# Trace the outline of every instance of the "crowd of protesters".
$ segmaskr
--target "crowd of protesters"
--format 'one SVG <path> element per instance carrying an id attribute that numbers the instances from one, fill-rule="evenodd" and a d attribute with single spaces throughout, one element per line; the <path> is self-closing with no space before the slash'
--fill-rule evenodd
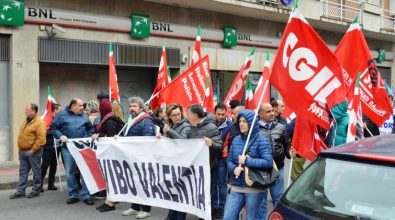
<path id="1" fill-rule="evenodd" d="M 117 101 L 110 102 L 108 95 L 100 94 L 97 101 L 91 100 L 84 104 L 83 100 L 79 98 L 73 98 L 64 110 L 60 104 L 52 104 L 52 113 L 53 121 L 48 130 L 45 130 L 45 123 L 38 115 L 38 106 L 32 103 L 28 104 L 25 110 L 26 118 L 22 122 L 18 137 L 20 167 L 19 172 L 19 183 L 15 192 L 9 199 L 26 197 L 31 198 L 39 196 L 44 190 L 44 179 L 49 168 L 47 190 L 57 190 L 55 183 L 55 177 L 58 155 L 61 153 L 66 173 L 68 198 L 66 204 L 74 204 L 81 200 L 88 205 L 94 205 L 94 197 L 106 197 L 106 190 L 90 196 L 83 178 L 79 176 L 78 168 L 66 145 L 67 139 L 88 137 L 96 140 L 102 137 L 135 136 L 163 136 L 173 139 L 190 139 L 203 138 L 209 149 L 211 179 L 211 205 L 213 218 L 238 219 L 241 209 L 246 207 L 246 219 L 266 219 L 267 202 L 271 201 L 275 205 L 284 191 L 284 159 L 294 157 L 294 162 L 292 166 L 292 182 L 302 172 L 305 161 L 300 155 L 296 154 L 291 144 L 295 120 L 288 123 L 282 116 L 284 109 L 284 101 L 273 98 L 270 103 L 265 103 L 260 106 L 258 113 L 258 118 L 253 124 L 254 111 L 245 109 L 237 99 L 230 102 L 230 111 L 227 106 L 221 103 L 217 104 L 214 109 L 214 114 L 206 113 L 201 105 L 197 104 L 192 105 L 185 109 L 178 103 L 171 104 L 165 108 L 159 108 L 152 111 L 146 107 L 143 99 L 139 97 L 130 97 L 129 102 L 129 119 L 125 122 L 122 107 Z M 245 167 L 270 169 L 274 166 L 278 168 L 279 178 L 276 184 L 265 190 L 255 188 L 247 186 L 244 177 L 244 171 Z M 137 219 L 143 219 L 151 216 L 151 206 L 132 203 L 129 209 L 121 213 L 126 216 L 135 215 Z M 115 210 L 115 202 L 107 199 L 101 204 L 95 208 L 99 211 L 104 212 Z M 186 213 L 174 210 L 169 210 L 166 220 L 186 220 Z M 34 175 L 34 184 L 30 193 L 26 196 L 27 179 L 31 168 Z M 378 134 L 372 122 L 367 120 L 366 125 L 373 133 Z M 243 150 L 249 133 L 251 133 L 246 152 L 249 156 L 243 155 Z M 53 148 L 55 138 L 60 140 L 60 148 Z M 269 191 L 272 199 L 267 200 Z M 226 116 L 231 111 L 231 117 Z"/>

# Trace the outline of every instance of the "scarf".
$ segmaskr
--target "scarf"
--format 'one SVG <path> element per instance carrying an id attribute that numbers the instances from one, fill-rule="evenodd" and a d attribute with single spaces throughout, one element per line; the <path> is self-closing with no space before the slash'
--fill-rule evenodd
<path id="1" fill-rule="evenodd" d="M 126 129 L 124 133 L 124 136 L 126 136 L 130 128 L 134 126 L 137 123 L 141 121 L 146 118 L 150 117 L 149 114 L 148 114 L 144 112 L 140 112 L 139 115 L 138 115 L 134 118 L 131 117 L 131 115 L 129 116 Z"/>
<path id="2" fill-rule="evenodd" d="M 104 123 L 110 118 L 116 115 L 112 112 L 109 112 L 109 113 L 105 115 L 101 121 L 97 126 L 96 129 L 99 134 L 100 132 L 100 131 Z"/>

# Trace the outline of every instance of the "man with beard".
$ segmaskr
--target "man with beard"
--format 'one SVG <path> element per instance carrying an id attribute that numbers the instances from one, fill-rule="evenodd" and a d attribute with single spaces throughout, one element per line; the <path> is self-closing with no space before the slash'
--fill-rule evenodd
<path id="1" fill-rule="evenodd" d="M 129 106 L 130 116 L 127 123 L 127 127 L 124 133 L 126 137 L 127 136 L 155 136 L 155 131 L 153 119 L 150 115 L 144 112 L 144 100 L 140 97 L 130 97 L 129 100 Z M 143 219 L 151 216 L 151 207 L 149 206 L 132 203 L 130 208 L 121 213 L 125 216 L 136 215 L 136 219 Z"/>

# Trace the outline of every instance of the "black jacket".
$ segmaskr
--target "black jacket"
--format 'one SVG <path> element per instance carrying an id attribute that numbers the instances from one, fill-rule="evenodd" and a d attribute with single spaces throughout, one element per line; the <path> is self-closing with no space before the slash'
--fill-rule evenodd
<path id="1" fill-rule="evenodd" d="M 291 140 L 288 135 L 288 133 L 283 125 L 275 122 L 272 122 L 269 130 L 264 128 L 260 125 L 260 133 L 265 136 L 268 137 L 272 148 L 273 158 L 279 170 L 280 169 L 284 167 L 284 162 L 285 156 L 290 159 L 289 151 L 291 146 Z"/>
<path id="2" fill-rule="evenodd" d="M 212 139 L 213 143 L 213 145 L 209 148 L 210 156 L 210 168 L 213 169 L 215 168 L 216 160 L 218 154 L 221 153 L 223 143 L 220 136 L 220 133 L 214 121 L 210 118 L 206 117 L 203 121 L 196 126 L 191 126 L 191 129 L 187 137 L 189 139 L 194 139 L 206 137 Z"/>
<path id="3" fill-rule="evenodd" d="M 367 116 L 363 115 L 363 122 L 366 123 L 367 129 L 365 127 L 364 132 L 364 136 L 365 138 L 373 136 L 376 136 L 380 135 L 379 127 L 369 118 Z"/>
<path id="4" fill-rule="evenodd" d="M 279 123 L 285 126 L 287 124 L 287 120 L 284 118 L 280 116 L 282 115 L 277 116 L 275 117 L 277 121 L 277 123 Z"/>
<path id="5" fill-rule="evenodd" d="M 122 128 L 123 128 L 124 124 L 122 120 L 115 116 L 108 118 L 101 127 L 99 133 L 99 137 L 112 137 L 118 134 Z"/>

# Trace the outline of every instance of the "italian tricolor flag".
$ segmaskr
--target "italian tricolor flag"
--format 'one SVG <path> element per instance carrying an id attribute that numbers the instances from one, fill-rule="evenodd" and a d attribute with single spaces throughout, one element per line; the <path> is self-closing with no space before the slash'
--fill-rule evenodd
<path id="1" fill-rule="evenodd" d="M 246 83 L 245 100 L 245 105 L 246 109 L 255 109 L 254 106 L 255 108 L 253 101 L 254 95 L 252 87 L 252 83 L 251 82 L 250 77 L 248 77 Z"/>
<path id="2" fill-rule="evenodd" d="M 191 61 L 190 66 L 194 65 L 196 63 L 200 60 L 202 56 L 201 55 L 201 27 L 199 24 L 197 34 L 194 47 L 194 51 L 193 52 Z"/>
<path id="3" fill-rule="evenodd" d="M 46 109 L 44 113 L 41 117 L 44 121 L 46 125 L 46 128 L 48 131 L 53 121 L 52 112 L 52 104 L 57 102 L 56 101 L 54 98 L 53 98 L 50 87 L 48 85 L 48 97 L 46 107 Z"/>

